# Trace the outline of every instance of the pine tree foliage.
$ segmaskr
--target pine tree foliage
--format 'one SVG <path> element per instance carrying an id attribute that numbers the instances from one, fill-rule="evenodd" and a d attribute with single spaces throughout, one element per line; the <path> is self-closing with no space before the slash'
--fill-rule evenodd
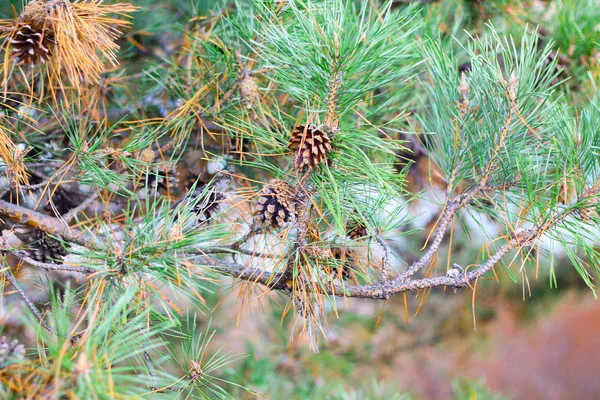
<path id="1" fill-rule="evenodd" d="M 8 398 L 234 398 L 224 387 L 256 394 L 241 381 L 227 382 L 227 368 L 241 357 L 209 345 L 215 333 L 197 323 L 197 314 L 211 314 L 206 299 L 234 281 L 242 305 L 275 292 L 274 301 L 285 304 L 296 334 L 307 336 L 314 349 L 346 298 L 388 299 L 415 291 L 421 303 L 433 287 L 469 292 L 501 266 L 512 279 L 535 262 L 555 274 L 554 258 L 543 248 L 545 239 L 559 244 L 585 283 L 594 291 L 599 270 L 600 124 L 596 15 L 593 1 L 566 1 L 554 14 L 553 31 L 520 19 L 521 2 L 442 1 L 418 6 L 390 1 L 312 0 L 239 0 L 225 3 L 199 0 L 175 5 L 149 0 L 132 4 L 73 0 L 34 0 L 2 11 L 0 25 L 0 156 L 4 173 L 0 195 L 3 302 L 26 308 L 25 324 L 37 338 L 24 354 L 12 338 L 0 341 L 0 393 Z M 447 267 L 438 259 L 442 245 L 455 231 L 472 236 L 482 255 L 467 268 L 453 263 L 451 239 Z M 18 236 L 27 228 L 44 234 L 41 255 L 58 246 L 63 259 L 41 259 Z M 413 207 L 423 201 L 440 206 L 431 226 L 420 225 Z M 47 292 L 47 302 L 30 300 L 33 280 Z M 424 248 L 410 254 L 401 245 L 425 238 Z M 411 183 L 416 166 L 428 171 L 419 188 Z M 507 8 L 516 14 L 510 19 L 500 17 Z M 474 223 L 485 233 L 478 238 Z"/>

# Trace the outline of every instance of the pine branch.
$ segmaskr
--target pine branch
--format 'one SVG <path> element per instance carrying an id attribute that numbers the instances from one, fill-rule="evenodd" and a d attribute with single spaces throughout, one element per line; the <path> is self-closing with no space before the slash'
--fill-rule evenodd
<path id="1" fill-rule="evenodd" d="M 400 279 L 404 281 L 408 280 L 413 275 L 428 265 L 428 264 L 437 252 L 445 236 L 446 232 L 451 225 L 452 221 L 456 214 L 464 205 L 468 203 L 479 193 L 484 189 L 484 182 L 476 185 L 465 193 L 460 195 L 446 205 L 439 219 L 438 225 L 434 235 L 433 240 L 423 256 L 422 256 L 412 264 L 401 274 Z"/>
<path id="2" fill-rule="evenodd" d="M 87 275 L 94 274 L 95 270 L 79 266 L 63 264 L 48 263 L 40 262 L 31 258 L 26 251 L 20 250 L 16 250 L 12 251 L 8 250 L 3 250 L 10 254 L 14 255 L 22 261 L 27 263 L 32 266 L 49 271 L 61 271 L 81 273 L 82 274 Z"/>
<path id="3" fill-rule="evenodd" d="M 16 290 L 19 295 L 27 306 L 35 316 L 38 320 L 42 327 L 51 334 L 55 334 L 54 330 L 45 322 L 42 315 L 35 305 L 29 298 L 25 292 L 19 286 L 17 281 L 9 270 L 6 270 L 3 274 L 5 278 Z"/>
<path id="4" fill-rule="evenodd" d="M 0 217 L 6 218 L 13 222 L 28 226 L 52 235 L 59 236 L 63 239 L 83 246 L 87 246 L 91 243 L 95 243 L 99 240 L 92 235 L 76 228 L 72 228 L 55 218 L 24 207 L 0 200 Z"/>
<path id="5" fill-rule="evenodd" d="M 345 286 L 335 285 L 331 288 L 306 284 L 306 290 L 311 293 L 348 297 L 387 299 L 396 294 L 405 292 L 431 288 L 448 287 L 457 289 L 466 287 L 488 272 L 505 256 L 514 249 L 532 244 L 548 231 L 560 224 L 570 215 L 575 212 L 576 208 L 568 208 L 555 214 L 543 224 L 517 232 L 511 240 L 502 246 L 484 263 L 475 270 L 461 275 L 451 274 L 444 276 L 412 280 L 411 276 L 427 265 L 439 247 L 445 233 L 457 211 L 485 187 L 478 184 L 450 202 L 443 212 L 433 241 L 423 256 L 409 267 L 404 273 L 392 280 L 383 280 L 375 285 Z M 250 268 L 240 264 L 217 259 L 213 257 L 190 254 L 188 258 L 195 259 L 197 264 L 208 266 L 216 272 L 239 279 L 264 285 L 273 290 L 290 290 L 287 286 L 288 272 L 274 273 L 255 268 Z M 0 215 L 7 215 L 19 219 L 14 222 L 20 222 L 22 215 L 32 216 L 32 226 L 45 232 L 62 235 L 68 232 L 63 228 L 57 229 L 58 221 L 54 218 L 46 216 L 24 208 L 0 201 Z M 46 269 L 67 270 L 88 274 L 90 269 L 74 269 L 70 266 L 36 263 L 31 264 Z M 597 182 L 584 192 L 580 201 L 597 196 L 600 192 L 600 182 Z M 20 253 L 16 255 L 28 262 L 34 261 Z M 69 237 L 80 240 L 80 236 L 71 233 Z"/>

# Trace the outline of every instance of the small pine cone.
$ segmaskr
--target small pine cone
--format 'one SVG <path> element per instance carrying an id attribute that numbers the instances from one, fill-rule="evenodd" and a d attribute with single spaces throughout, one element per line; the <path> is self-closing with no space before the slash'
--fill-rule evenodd
<path id="1" fill-rule="evenodd" d="M 206 188 L 206 185 L 203 185 L 195 191 L 194 196 L 197 200 L 199 195 L 201 197 L 192 210 L 198 215 L 198 222 L 201 224 L 209 222 L 212 217 L 220 210 L 219 202 L 225 198 L 224 194 L 211 188 Z"/>
<path id="2" fill-rule="evenodd" d="M 52 205 L 49 201 L 44 207 L 44 211 L 53 212 L 55 208 L 59 215 L 63 215 L 80 204 L 83 199 L 81 195 L 71 192 L 63 187 L 59 187 L 55 190 L 51 189 L 50 193 L 52 196 Z"/>
<path id="3" fill-rule="evenodd" d="M 366 228 L 362 222 L 352 219 L 347 222 L 346 228 L 346 232 L 348 237 L 353 240 L 357 240 L 368 236 L 368 232 Z"/>
<path id="4" fill-rule="evenodd" d="M 305 254 L 313 258 L 318 259 L 327 259 L 333 257 L 333 256 L 330 250 L 319 247 L 315 245 L 311 245 L 304 248 L 304 250 Z"/>
<path id="5" fill-rule="evenodd" d="M 293 151 L 293 166 L 298 169 L 306 167 L 310 169 L 314 168 L 318 164 L 327 160 L 327 154 L 332 148 L 330 143 L 330 139 L 326 131 L 319 129 L 311 125 L 299 125 L 292 132 L 291 139 L 288 147 Z"/>
<path id="6" fill-rule="evenodd" d="M 161 191 L 173 190 L 177 187 L 179 180 L 178 175 L 178 171 L 174 167 L 166 165 L 161 165 L 154 169 L 150 169 L 149 173 L 142 179 L 142 184 L 147 184 L 148 189 L 152 191 L 156 190 Z"/>
<path id="7" fill-rule="evenodd" d="M 15 232 L 16 236 L 27 245 L 27 249 L 30 253 L 30 257 L 38 262 L 47 263 L 61 262 L 67 254 L 67 252 L 61 243 L 44 232 L 37 231 L 27 228 Z"/>
<path id="8" fill-rule="evenodd" d="M 44 233 L 40 233 L 39 240 L 31 243 L 30 248 L 32 254 L 32 258 L 36 260 L 44 263 L 61 262 L 67 253 L 61 243 Z"/>
<path id="9" fill-rule="evenodd" d="M 584 208 L 580 209 L 579 214 L 581 218 L 584 222 L 589 222 L 591 219 L 595 210 L 595 208 L 593 207 L 586 207 L 588 208 Z"/>
<path id="10" fill-rule="evenodd" d="M 25 353 L 25 349 L 22 343 L 20 345 L 17 339 L 8 342 L 5 336 L 0 337 L 0 369 L 4 368 L 13 363 L 18 362 L 24 359 Z"/>
<path id="11" fill-rule="evenodd" d="M 135 157 L 139 160 L 146 164 L 148 164 L 153 163 L 155 159 L 155 155 L 154 151 L 150 148 L 147 148 L 135 153 L 134 152 Z"/>
<path id="12" fill-rule="evenodd" d="M 16 58 L 18 63 L 23 62 L 24 64 L 33 66 L 39 61 L 43 63 L 49 60 L 55 42 L 51 32 L 48 28 L 42 27 L 37 29 L 28 24 L 20 26 L 15 35 L 9 40 L 12 47 L 11 55 Z"/>
<path id="13" fill-rule="evenodd" d="M 254 218 L 257 223 L 261 225 L 266 225 L 272 227 L 283 227 L 285 223 L 290 221 L 296 216 L 296 208 L 294 188 L 286 182 L 278 179 L 273 181 L 263 188 L 259 194 L 259 198 L 255 205 L 255 214 Z"/>

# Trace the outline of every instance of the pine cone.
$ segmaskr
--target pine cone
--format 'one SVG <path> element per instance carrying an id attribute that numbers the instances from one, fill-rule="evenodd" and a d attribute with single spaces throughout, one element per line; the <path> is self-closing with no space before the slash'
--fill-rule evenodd
<path id="1" fill-rule="evenodd" d="M 139 183 L 147 184 L 147 188 L 151 191 L 161 191 L 174 190 L 177 186 L 179 181 L 178 172 L 174 167 L 166 165 L 161 165 L 154 169 L 150 169 L 149 173 L 142 177 L 142 181 Z"/>
<path id="2" fill-rule="evenodd" d="M 299 125 L 292 132 L 291 139 L 288 147 L 293 151 L 293 167 L 300 169 L 306 167 L 311 170 L 318 164 L 327 160 L 327 154 L 332 148 L 330 144 L 330 139 L 327 133 L 323 130 L 311 125 Z"/>
<path id="3" fill-rule="evenodd" d="M 14 340 L 9 343 L 4 335 L 0 339 L 0 369 L 4 368 L 11 364 L 11 361 L 20 361 L 24 359 L 25 353 L 25 349 L 23 344 L 19 344 L 18 340 Z"/>
<path id="4" fill-rule="evenodd" d="M 294 188 L 286 182 L 278 179 L 273 181 L 263 188 L 259 194 L 260 196 L 255 206 L 255 214 L 254 219 L 258 224 L 265 225 L 272 227 L 283 227 L 285 223 L 290 221 L 296 216 L 296 209 Z"/>
<path id="5" fill-rule="evenodd" d="M 197 200 L 198 196 L 203 196 L 196 204 L 192 210 L 198 215 L 198 220 L 200 224 L 208 222 L 220 208 L 219 203 L 221 200 L 225 199 L 225 195 L 213 188 L 206 188 L 207 185 L 203 185 L 195 191 L 194 196 Z"/>
<path id="6" fill-rule="evenodd" d="M 27 228 L 18 230 L 15 233 L 18 238 L 25 243 L 32 259 L 44 263 L 48 263 L 61 262 L 67 254 L 67 252 L 61 243 L 44 232 L 37 231 Z"/>
<path id="7" fill-rule="evenodd" d="M 67 253 L 62 244 L 45 233 L 40 233 L 38 241 L 34 242 L 30 245 L 32 252 L 32 257 L 38 261 L 46 263 L 61 262 Z"/>
<path id="8" fill-rule="evenodd" d="M 365 226 L 359 221 L 352 219 L 347 222 L 346 228 L 346 232 L 348 237 L 353 240 L 357 240 L 368 236 L 368 232 Z"/>
<path id="9" fill-rule="evenodd" d="M 18 63 L 23 62 L 27 65 L 33 65 L 40 61 L 44 63 L 49 60 L 55 42 L 50 29 L 44 27 L 38 28 L 34 28 L 28 24 L 24 24 L 19 28 L 14 36 L 9 40 L 12 47 L 11 55 L 16 58 Z"/>
<path id="10" fill-rule="evenodd" d="M 580 218 L 585 222 L 589 222 L 594 218 L 598 216 L 598 210 L 600 210 L 600 202 L 598 202 L 598 199 L 592 199 L 587 207 L 580 209 L 579 212 Z"/>
<path id="11" fill-rule="evenodd" d="M 333 255 L 330 249 L 323 248 L 315 245 L 310 245 L 306 247 L 304 247 L 304 253 L 310 257 L 317 259 L 327 259 L 333 257 Z"/>

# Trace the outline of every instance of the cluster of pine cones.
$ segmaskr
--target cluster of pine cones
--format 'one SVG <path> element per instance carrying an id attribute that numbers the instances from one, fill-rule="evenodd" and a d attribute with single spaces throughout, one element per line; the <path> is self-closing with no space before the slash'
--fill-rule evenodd
<path id="1" fill-rule="evenodd" d="M 275 179 L 265 186 L 258 194 L 258 199 L 255 204 L 254 213 L 254 220 L 258 225 L 272 228 L 283 227 L 287 223 L 293 221 L 297 214 L 297 195 L 296 190 L 293 186 L 281 179 Z M 318 127 L 311 125 L 300 125 L 292 130 L 290 142 L 288 147 L 293 151 L 292 166 L 296 169 L 302 171 L 310 171 L 320 164 L 328 162 L 328 155 L 332 149 L 329 130 L 326 126 Z M 351 219 L 348 223 L 346 229 L 348 237 L 353 240 L 358 240 L 369 235 L 366 228 L 359 220 Z"/>
<path id="2" fill-rule="evenodd" d="M 297 213 L 296 207 L 297 201 L 295 187 L 280 179 L 276 179 L 267 184 L 259 193 L 255 208 L 254 220 L 259 225 L 275 228 L 282 227 L 296 217 Z M 319 127 L 312 125 L 299 125 L 293 129 L 288 147 L 292 150 L 292 166 L 299 171 L 310 171 L 320 164 L 328 162 L 328 154 L 332 149 L 330 136 L 326 127 Z"/>

